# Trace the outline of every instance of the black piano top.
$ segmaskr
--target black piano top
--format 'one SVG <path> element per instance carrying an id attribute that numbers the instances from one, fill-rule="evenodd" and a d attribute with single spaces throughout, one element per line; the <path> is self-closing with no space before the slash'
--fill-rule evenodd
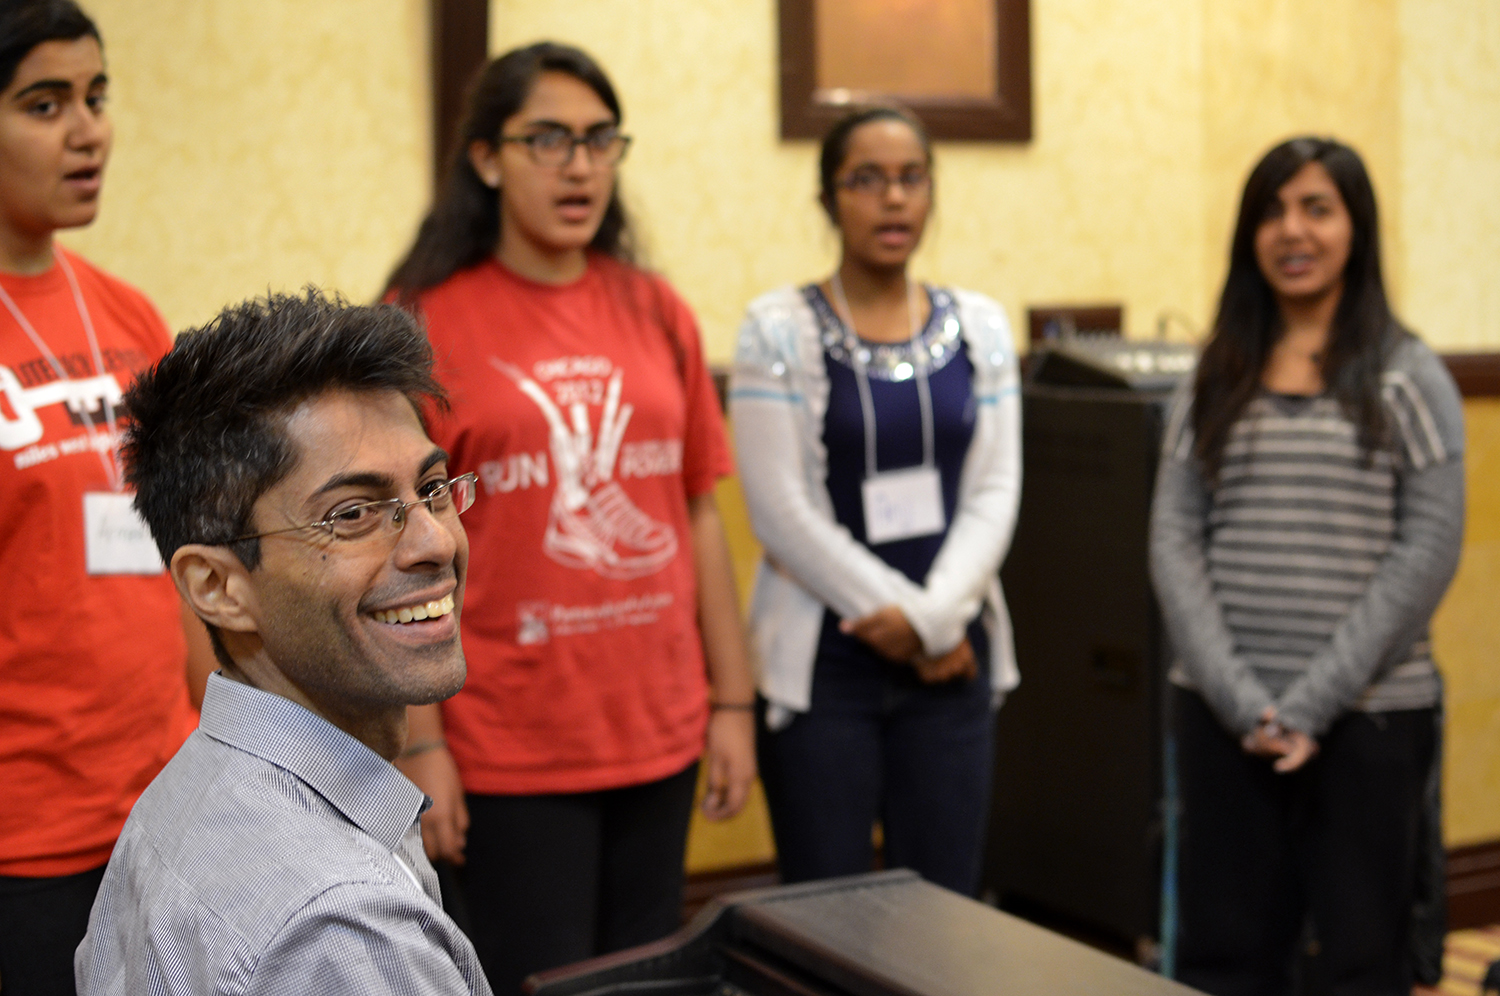
<path id="1" fill-rule="evenodd" d="M 708 996 L 847 996 L 980 996 L 984 994 L 1150 996 L 1186 996 L 1196 991 L 932 884 L 907 871 L 893 871 L 729 895 L 716 900 L 682 930 L 663 941 L 533 976 L 525 988 L 535 996 Z"/>

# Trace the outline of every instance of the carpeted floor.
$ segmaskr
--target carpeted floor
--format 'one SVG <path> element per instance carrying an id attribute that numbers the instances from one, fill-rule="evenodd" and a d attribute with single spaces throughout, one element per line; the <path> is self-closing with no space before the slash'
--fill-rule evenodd
<path id="1" fill-rule="evenodd" d="M 1479 986 L 1488 965 L 1500 958 L 1500 924 L 1479 929 L 1454 931 L 1448 935 L 1445 948 L 1443 980 L 1435 990 L 1427 990 L 1446 996 L 1476 996 L 1480 991 Z"/>

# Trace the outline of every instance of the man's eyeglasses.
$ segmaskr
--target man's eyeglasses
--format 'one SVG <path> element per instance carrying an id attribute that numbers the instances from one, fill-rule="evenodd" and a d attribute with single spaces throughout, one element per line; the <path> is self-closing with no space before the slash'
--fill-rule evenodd
<path id="1" fill-rule="evenodd" d="M 577 137 L 569 129 L 553 127 L 525 135 L 499 137 L 499 143 L 516 143 L 525 145 L 532 161 L 541 167 L 563 167 L 569 164 L 579 146 L 585 147 L 593 164 L 607 167 L 616 165 L 624 156 L 631 139 L 614 128 L 599 128 Z"/>
<path id="2" fill-rule="evenodd" d="M 837 182 L 837 186 L 852 193 L 868 196 L 885 197 L 892 185 L 899 185 L 907 196 L 925 192 L 931 185 L 931 172 L 925 168 L 913 167 L 902 170 L 899 174 L 892 176 L 872 165 L 855 169 Z"/>
<path id="3" fill-rule="evenodd" d="M 477 489 L 477 474 L 468 473 L 449 480 L 434 483 L 423 497 L 411 502 L 394 499 L 362 503 L 336 509 L 327 519 L 307 524 L 237 537 L 226 542 L 232 543 L 307 529 L 321 529 L 334 539 L 354 540 L 375 534 L 377 530 L 388 535 L 398 534 L 404 527 L 408 510 L 424 504 L 432 515 L 461 514 L 473 506 Z"/>

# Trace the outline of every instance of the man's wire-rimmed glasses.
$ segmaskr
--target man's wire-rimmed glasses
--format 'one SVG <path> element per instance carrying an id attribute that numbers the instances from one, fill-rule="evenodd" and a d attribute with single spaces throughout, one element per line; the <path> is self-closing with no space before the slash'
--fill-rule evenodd
<path id="1" fill-rule="evenodd" d="M 228 541 L 223 545 L 308 529 L 321 529 L 335 540 L 355 540 L 371 535 L 383 524 L 387 535 L 399 534 L 404 527 L 408 510 L 424 504 L 433 516 L 451 511 L 457 515 L 466 511 L 473 505 L 477 491 L 477 475 L 471 472 L 436 484 L 424 497 L 408 502 L 398 498 L 357 504 L 336 509 L 328 518 L 316 522 L 253 534 L 242 535 Z"/>
<path id="2" fill-rule="evenodd" d="M 527 135 L 501 136 L 499 142 L 525 145 L 532 161 L 539 166 L 563 168 L 571 162 L 578 147 L 585 147 L 593 164 L 609 167 L 617 164 L 623 159 L 632 138 L 613 127 L 596 128 L 582 135 L 575 135 L 566 128 L 551 127 Z"/>

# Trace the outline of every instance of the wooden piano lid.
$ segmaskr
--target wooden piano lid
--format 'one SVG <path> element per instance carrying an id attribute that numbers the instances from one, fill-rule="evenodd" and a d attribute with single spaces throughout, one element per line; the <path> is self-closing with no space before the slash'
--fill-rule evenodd
<path id="1" fill-rule="evenodd" d="M 1105 993 L 1109 996 L 1185 996 L 1195 991 L 925 881 L 909 871 L 891 871 L 724 896 L 680 932 L 661 942 L 533 976 L 526 988 L 536 996 L 603 996 L 607 994 L 776 994 L 780 996 L 988 996 L 1007 993 L 1058 996 Z"/>

